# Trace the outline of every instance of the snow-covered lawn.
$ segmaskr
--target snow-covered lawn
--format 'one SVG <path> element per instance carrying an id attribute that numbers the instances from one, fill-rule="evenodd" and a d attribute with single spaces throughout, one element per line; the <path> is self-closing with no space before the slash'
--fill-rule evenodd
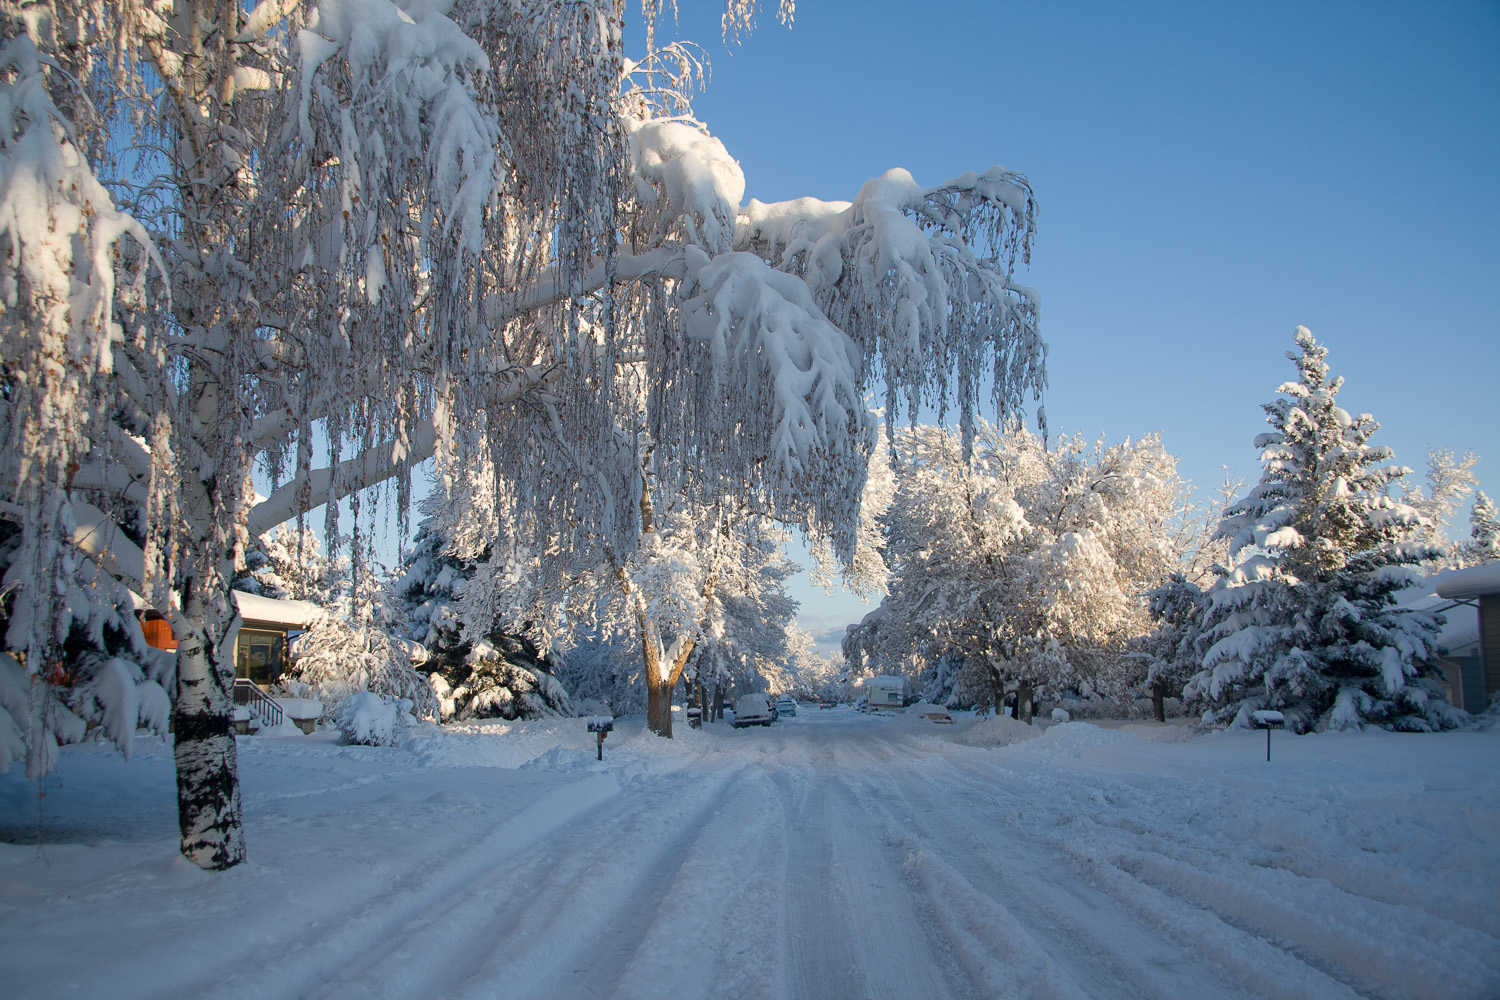
<path id="1" fill-rule="evenodd" d="M 101 747 L 70 748 L 41 796 L 14 772 L 0 781 L 0 992 L 9 997 L 1239 997 L 1500 997 L 1500 733 L 1275 735 L 1269 765 L 1262 733 L 1220 733 L 1193 738 L 1183 727 L 1064 725 L 1029 730 L 1011 720 L 868 718 L 842 710 L 808 713 L 769 729 L 680 731 L 671 743 L 643 734 L 640 720 L 619 719 L 600 764 L 582 719 L 427 730 L 400 749 L 337 746 L 327 734 L 239 739 L 250 862 L 225 874 L 206 874 L 178 858 L 171 747 L 143 737 L 130 763 Z"/>

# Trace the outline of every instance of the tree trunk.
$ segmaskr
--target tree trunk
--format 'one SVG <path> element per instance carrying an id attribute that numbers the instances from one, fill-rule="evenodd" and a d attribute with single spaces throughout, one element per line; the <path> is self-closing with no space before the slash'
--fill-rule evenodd
<path id="1" fill-rule="evenodd" d="M 1160 681 L 1154 681 L 1151 686 L 1151 695 L 1155 720 L 1160 723 L 1165 723 L 1164 702 L 1164 684 Z"/>
<path id="2" fill-rule="evenodd" d="M 1032 721 L 1033 715 L 1033 686 L 1028 682 L 1022 682 L 1018 685 L 1016 708 L 1017 718 L 1021 719 L 1029 725 Z"/>
<path id="3" fill-rule="evenodd" d="M 238 630 L 236 620 L 226 629 L 213 628 L 204 620 L 215 613 L 208 603 L 192 591 L 179 621 L 178 694 L 174 709 L 174 744 L 182 854 L 205 870 L 225 870 L 240 863 L 246 858 L 233 719 L 234 644 Z M 224 637 L 215 645 L 209 637 L 218 632 Z"/>
<path id="4" fill-rule="evenodd" d="M 654 625 L 647 615 L 645 608 L 638 601 L 636 612 L 642 644 L 647 690 L 647 726 L 650 731 L 665 738 L 672 738 L 671 700 L 676 678 L 665 675 L 661 667 L 661 650 Z"/>
<path id="5" fill-rule="evenodd" d="M 647 687 L 647 726 L 650 731 L 666 738 L 673 738 L 671 712 L 673 691 L 696 644 L 693 640 L 686 640 L 671 664 L 663 664 L 662 650 L 654 623 L 648 618 L 644 605 L 637 604 L 637 619 L 642 641 Z"/>
<path id="6" fill-rule="evenodd" d="M 722 685 L 716 685 L 713 701 L 713 718 L 715 722 L 723 719 L 724 715 L 724 690 Z"/>
<path id="7" fill-rule="evenodd" d="M 666 681 L 660 675 L 659 671 L 651 669 L 650 660 L 659 660 L 659 656 L 648 656 L 647 685 L 648 704 L 647 709 L 647 727 L 652 733 L 669 739 L 673 737 L 671 708 L 672 694 L 675 684 Z"/>

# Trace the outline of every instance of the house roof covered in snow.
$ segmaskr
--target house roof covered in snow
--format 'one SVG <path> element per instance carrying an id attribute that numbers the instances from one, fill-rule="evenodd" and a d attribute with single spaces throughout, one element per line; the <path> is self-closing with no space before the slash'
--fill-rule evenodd
<path id="1" fill-rule="evenodd" d="M 293 628 L 306 628 L 316 619 L 326 614 L 320 606 L 308 601 L 275 599 L 239 591 L 233 591 L 241 617 L 248 621 L 263 622 Z"/>
<path id="2" fill-rule="evenodd" d="M 1436 583 L 1436 593 L 1441 597 L 1452 599 L 1461 599 L 1500 595 L 1500 562 L 1490 562 L 1476 566 L 1450 572 L 1439 577 Z"/>

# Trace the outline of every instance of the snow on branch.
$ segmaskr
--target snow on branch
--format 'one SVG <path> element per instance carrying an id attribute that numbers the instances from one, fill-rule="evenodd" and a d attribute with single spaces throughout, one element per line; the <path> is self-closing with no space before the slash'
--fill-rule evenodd
<path id="1" fill-rule="evenodd" d="M 770 268 L 753 253 L 725 253 L 710 260 L 695 252 L 689 254 L 689 276 L 682 286 L 681 315 L 685 341 L 677 352 L 663 352 L 658 379 L 678 390 L 669 396 L 675 405 L 660 405 L 651 422 L 667 434 L 681 433 L 691 451 L 726 448 L 749 459 L 748 481 L 767 493 L 774 505 L 793 521 L 850 526 L 845 540 L 852 549 L 852 528 L 865 473 L 864 457 L 873 445 L 875 425 L 863 402 L 860 381 L 861 358 L 854 342 L 822 315 L 803 281 Z"/>
<path id="2" fill-rule="evenodd" d="M 36 672 L 67 636 L 55 606 L 70 573 L 67 549 L 73 527 L 65 496 L 90 447 L 90 432 L 105 422 L 105 385 L 113 365 L 112 341 L 122 336 L 113 315 L 118 301 L 140 301 L 151 273 L 165 273 L 144 229 L 116 206 L 79 149 L 72 128 L 49 93 L 49 87 L 79 87 L 24 35 L 4 40 L 0 53 L 0 339 L 3 343 L 8 402 L 4 429 L 6 494 L 14 499 L 22 530 L 21 545 L 12 562 L 12 572 L 30 571 L 36 584 L 18 588 L 6 640 L 11 649 L 26 650 L 28 669 Z"/>
<path id="3" fill-rule="evenodd" d="M 907 171 L 896 169 L 866 183 L 852 203 L 827 203 L 809 199 L 767 205 L 753 200 L 742 215 L 738 245 L 768 255 L 776 267 L 803 277 L 828 318 L 851 336 L 871 365 L 880 360 L 889 417 L 897 417 L 902 400 L 913 418 L 925 398 L 942 409 L 956 403 L 965 447 L 972 447 L 976 400 L 983 381 L 991 381 L 992 401 L 1005 421 L 1016 421 L 1028 394 L 1036 400 L 1045 386 L 1045 345 L 1038 334 L 1036 294 L 1011 280 L 1016 261 L 1028 259 L 1035 226 L 1035 206 L 1026 178 L 994 166 L 982 173 L 968 173 L 932 188 L 921 188 Z"/>

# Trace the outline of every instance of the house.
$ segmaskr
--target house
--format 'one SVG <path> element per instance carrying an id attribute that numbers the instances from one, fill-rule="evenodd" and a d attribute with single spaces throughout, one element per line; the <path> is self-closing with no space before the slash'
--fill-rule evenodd
<path id="1" fill-rule="evenodd" d="M 243 619 L 236 647 L 235 661 L 237 678 L 247 678 L 262 686 L 275 682 L 285 670 L 288 663 L 287 648 L 289 636 L 306 630 L 315 619 L 326 613 L 317 605 L 306 601 L 281 600 L 235 591 L 234 595 Z"/>
<path id="2" fill-rule="evenodd" d="M 318 605 L 305 601 L 280 600 L 237 591 L 233 591 L 242 620 L 235 651 L 236 677 L 248 679 L 262 686 L 274 683 L 287 666 L 287 644 L 290 636 L 307 629 L 313 620 L 324 613 Z M 136 612 L 147 642 L 156 648 L 176 650 L 177 642 L 168 622 L 161 613 L 150 608 Z"/>
<path id="3" fill-rule="evenodd" d="M 1460 620 L 1455 613 L 1462 604 L 1477 609 L 1477 617 L 1469 628 L 1449 639 L 1443 660 L 1448 672 L 1452 704 L 1472 713 L 1483 712 L 1500 689 L 1500 561 L 1442 574 L 1435 579 L 1437 596 L 1452 603 L 1446 613 L 1451 622 Z"/>

